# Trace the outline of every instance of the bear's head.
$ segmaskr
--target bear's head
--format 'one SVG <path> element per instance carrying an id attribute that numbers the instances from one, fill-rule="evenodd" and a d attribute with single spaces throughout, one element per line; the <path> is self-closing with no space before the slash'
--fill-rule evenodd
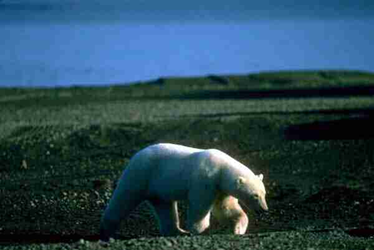
<path id="1" fill-rule="evenodd" d="M 241 176 L 236 179 L 236 193 L 235 191 L 237 197 L 243 204 L 249 208 L 257 210 L 263 210 L 267 211 L 268 209 L 267 203 L 265 198 L 266 192 L 263 182 L 263 176 L 262 174 L 256 175 L 249 177 L 245 177 Z"/>

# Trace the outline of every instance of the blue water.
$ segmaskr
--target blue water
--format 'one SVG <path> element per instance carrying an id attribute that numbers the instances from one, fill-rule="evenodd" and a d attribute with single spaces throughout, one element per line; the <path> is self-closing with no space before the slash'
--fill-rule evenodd
<path id="1" fill-rule="evenodd" d="M 308 69 L 349 69 L 374 71 L 374 19 L 357 20 L 351 18 L 347 19 L 321 20 L 316 19 L 300 20 L 252 20 L 236 22 L 174 22 L 144 23 L 140 24 L 133 22 L 53 22 L 0 22 L 1 43 L 0 64 L 0 86 L 55 86 L 108 84 L 117 83 L 129 83 L 170 76 L 198 76 L 210 74 L 243 74 L 261 71 Z"/>

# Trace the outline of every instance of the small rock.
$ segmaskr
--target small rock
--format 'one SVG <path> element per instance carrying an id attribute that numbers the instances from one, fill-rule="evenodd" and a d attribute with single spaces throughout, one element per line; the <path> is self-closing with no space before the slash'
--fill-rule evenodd
<path id="1" fill-rule="evenodd" d="M 172 247 L 173 246 L 172 242 L 168 241 L 165 241 L 165 246 L 170 247 Z"/>
<path id="2" fill-rule="evenodd" d="M 28 169 L 28 166 L 26 160 L 22 159 L 24 160 L 22 160 L 21 169 Z"/>
<path id="3" fill-rule="evenodd" d="M 100 198 L 100 196 L 99 192 L 95 191 L 94 192 L 96 199 Z"/>

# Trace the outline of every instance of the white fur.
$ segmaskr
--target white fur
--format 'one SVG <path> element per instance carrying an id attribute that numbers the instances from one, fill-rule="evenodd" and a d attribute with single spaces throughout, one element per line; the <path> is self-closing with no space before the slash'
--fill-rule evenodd
<path id="1" fill-rule="evenodd" d="M 161 233 L 165 235 L 176 235 L 189 233 L 180 228 L 177 207 L 177 201 L 187 200 L 189 206 L 187 227 L 190 233 L 200 233 L 209 227 L 211 211 L 219 220 L 232 223 L 232 232 L 236 234 L 244 234 L 248 224 L 248 219 L 238 202 L 239 200 L 249 207 L 256 209 L 260 208 L 267 210 L 265 198 L 266 192 L 262 181 L 263 175 L 256 176 L 250 169 L 221 151 L 213 149 L 205 150 L 193 148 L 172 144 L 156 144 L 140 151 L 131 159 L 129 164 L 124 171 L 111 200 L 104 213 L 101 223 L 101 240 L 107 240 L 113 236 L 119 226 L 120 222 L 124 218 L 143 201 L 148 200 L 153 206 L 159 220 Z"/>

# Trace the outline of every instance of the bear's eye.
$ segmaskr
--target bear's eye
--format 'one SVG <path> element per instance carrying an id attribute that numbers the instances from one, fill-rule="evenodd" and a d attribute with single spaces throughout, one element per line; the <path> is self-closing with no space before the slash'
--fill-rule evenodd
<path id="1" fill-rule="evenodd" d="M 258 194 L 254 194 L 254 198 L 257 199 L 259 198 L 259 195 Z"/>

